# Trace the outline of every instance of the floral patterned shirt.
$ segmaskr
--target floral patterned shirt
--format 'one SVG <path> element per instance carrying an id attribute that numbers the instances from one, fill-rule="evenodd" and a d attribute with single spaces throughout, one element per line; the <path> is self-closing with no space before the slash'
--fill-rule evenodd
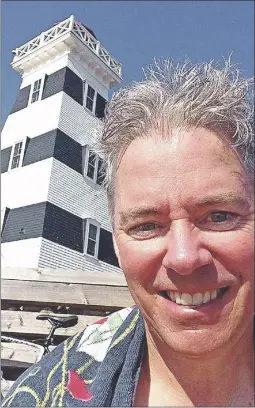
<path id="1" fill-rule="evenodd" d="M 24 372 L 14 384 L 2 403 L 2 407 L 85 407 L 108 406 L 132 406 L 140 370 L 145 342 L 145 333 L 143 319 L 137 307 L 123 309 L 108 316 L 87 327 L 84 331 L 70 338 L 58 346 L 55 350 Z"/>

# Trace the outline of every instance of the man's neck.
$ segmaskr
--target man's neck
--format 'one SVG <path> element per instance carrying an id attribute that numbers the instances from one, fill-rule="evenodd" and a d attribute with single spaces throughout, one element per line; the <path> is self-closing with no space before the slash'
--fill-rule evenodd
<path id="1" fill-rule="evenodd" d="M 147 376 L 147 382 L 149 391 L 152 397 L 154 390 L 158 393 L 164 390 L 164 401 L 166 404 L 168 398 L 166 393 L 169 393 L 169 404 L 171 396 L 175 399 L 175 403 L 179 405 L 212 406 L 248 406 L 254 403 L 254 348 L 252 336 L 243 338 L 237 343 L 231 347 L 201 356 L 201 358 L 189 356 L 184 356 L 169 349 L 157 347 L 150 336 L 147 334 L 147 341 L 148 347 L 143 368 L 143 375 Z"/>

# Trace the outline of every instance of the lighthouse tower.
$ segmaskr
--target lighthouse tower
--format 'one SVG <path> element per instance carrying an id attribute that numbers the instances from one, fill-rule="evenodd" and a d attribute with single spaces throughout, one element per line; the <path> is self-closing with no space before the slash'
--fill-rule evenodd
<path id="1" fill-rule="evenodd" d="M 52 268 L 77 269 L 87 271 L 116 271 L 121 272 L 113 249 L 111 228 L 108 215 L 106 193 L 102 186 L 101 159 L 92 152 L 93 140 L 93 129 L 101 125 L 109 89 L 121 82 L 121 64 L 115 60 L 101 44 L 91 30 L 71 16 L 25 44 L 15 49 L 12 68 L 21 74 L 22 82 L 15 102 L 2 131 L 1 160 L 2 184 L 1 223 L 2 243 L 1 253 L 3 267 Z"/>

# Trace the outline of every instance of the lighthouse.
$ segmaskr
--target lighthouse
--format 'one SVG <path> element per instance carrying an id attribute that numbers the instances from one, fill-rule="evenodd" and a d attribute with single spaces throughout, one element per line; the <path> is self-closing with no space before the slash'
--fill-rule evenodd
<path id="1" fill-rule="evenodd" d="M 1 151 L 2 195 L 1 204 L 2 266 L 7 267 L 78 269 L 84 271 L 121 272 L 113 248 L 111 227 L 108 214 L 106 193 L 102 185 L 103 177 L 101 171 L 102 159 L 92 151 L 94 141 L 93 130 L 101 127 L 109 90 L 121 82 L 122 74 L 121 64 L 103 47 L 93 31 L 76 20 L 74 16 L 70 16 L 13 51 L 12 68 L 21 75 L 21 83 L 15 102 L 3 128 Z"/>

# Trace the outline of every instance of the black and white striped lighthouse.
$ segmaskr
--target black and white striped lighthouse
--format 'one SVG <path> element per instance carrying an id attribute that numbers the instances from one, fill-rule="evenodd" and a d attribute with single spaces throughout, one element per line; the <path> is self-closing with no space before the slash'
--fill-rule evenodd
<path id="1" fill-rule="evenodd" d="M 93 140 L 93 129 L 101 124 L 109 89 L 121 82 L 121 66 L 100 43 L 93 32 L 71 16 L 14 50 L 12 68 L 21 74 L 22 80 L 15 103 L 8 117 L 2 132 L 1 168 L 2 176 L 2 203 L 1 207 L 2 249 L 2 263 L 3 267 L 50 268 L 77 269 L 95 271 L 120 271 L 113 249 L 111 228 L 108 216 L 106 194 L 101 184 L 102 178 L 100 173 L 101 159 L 91 151 Z"/>

